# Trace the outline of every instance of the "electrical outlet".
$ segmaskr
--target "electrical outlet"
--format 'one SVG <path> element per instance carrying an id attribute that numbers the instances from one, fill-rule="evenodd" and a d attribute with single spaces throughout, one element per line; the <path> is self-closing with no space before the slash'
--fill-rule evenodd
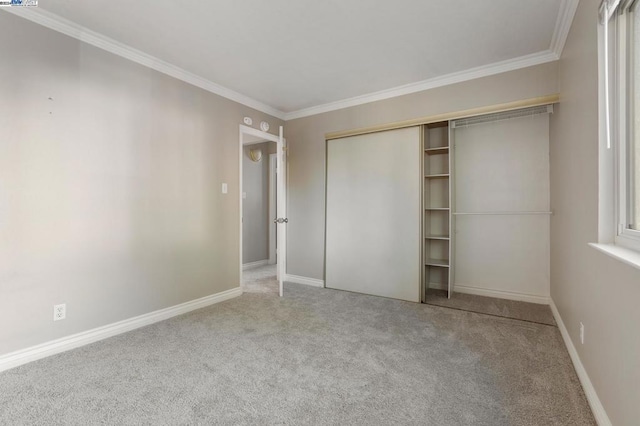
<path id="1" fill-rule="evenodd" d="M 53 310 L 53 320 L 55 321 L 62 320 L 66 318 L 66 304 L 57 304 L 59 305 L 54 305 Z"/>
<path id="2" fill-rule="evenodd" d="M 580 322 L 580 338 L 581 344 L 584 344 L 584 340 L 585 332 L 584 326 L 582 322 Z"/>

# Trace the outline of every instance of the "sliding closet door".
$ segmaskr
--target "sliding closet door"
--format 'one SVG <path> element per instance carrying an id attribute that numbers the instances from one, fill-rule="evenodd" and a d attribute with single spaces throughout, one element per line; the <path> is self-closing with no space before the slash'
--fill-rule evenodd
<path id="1" fill-rule="evenodd" d="M 420 302 L 420 178 L 420 128 L 414 127 L 327 141 L 326 258 L 326 287 L 411 301 Z"/>
<path id="2" fill-rule="evenodd" d="M 549 115 L 545 112 L 514 118 L 506 119 L 499 114 L 485 122 L 480 117 L 470 121 L 461 120 L 454 123 L 453 135 L 455 147 L 455 214 L 456 229 L 454 290 L 464 292 L 544 303 L 548 300 L 550 281 L 549 251 L 550 225 L 549 142 Z"/>

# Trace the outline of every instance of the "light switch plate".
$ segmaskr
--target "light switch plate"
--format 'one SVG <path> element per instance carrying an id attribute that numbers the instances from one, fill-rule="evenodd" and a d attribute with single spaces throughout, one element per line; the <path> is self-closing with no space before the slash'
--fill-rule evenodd
<path id="1" fill-rule="evenodd" d="M 227 183 L 222 183 L 222 192 L 223 194 L 227 194 L 228 192 L 228 187 Z"/>

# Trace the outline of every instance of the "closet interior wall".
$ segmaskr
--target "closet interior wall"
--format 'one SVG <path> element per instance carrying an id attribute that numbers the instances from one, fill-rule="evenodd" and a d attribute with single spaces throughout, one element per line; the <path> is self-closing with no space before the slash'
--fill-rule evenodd
<path id="1" fill-rule="evenodd" d="M 453 121 L 450 125 L 454 141 L 453 160 L 456 166 L 453 217 L 455 221 L 455 280 L 454 291 L 547 304 L 550 293 L 550 172 L 549 145 L 549 108 L 544 106 Z"/>

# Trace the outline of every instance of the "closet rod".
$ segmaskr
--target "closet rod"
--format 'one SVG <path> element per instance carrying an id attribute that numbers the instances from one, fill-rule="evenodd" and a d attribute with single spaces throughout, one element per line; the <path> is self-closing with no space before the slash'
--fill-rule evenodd
<path id="1" fill-rule="evenodd" d="M 507 211 L 503 212 L 454 212 L 453 215 L 550 215 L 553 213 L 550 211 Z"/>

